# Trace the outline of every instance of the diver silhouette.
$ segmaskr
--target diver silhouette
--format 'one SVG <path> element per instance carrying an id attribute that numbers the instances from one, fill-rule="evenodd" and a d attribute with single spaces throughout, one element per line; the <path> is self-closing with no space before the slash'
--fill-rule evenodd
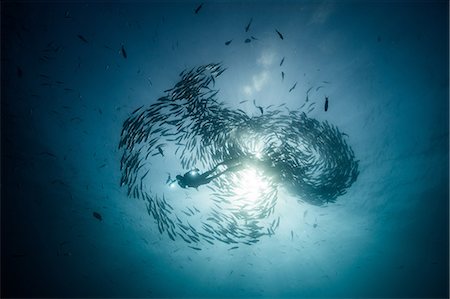
<path id="1" fill-rule="evenodd" d="M 198 187 L 209 183 L 216 178 L 228 171 L 236 169 L 240 166 L 240 162 L 235 162 L 235 165 L 229 166 L 235 161 L 229 161 L 227 162 L 222 162 L 218 164 L 212 169 L 201 174 L 197 168 L 194 169 L 185 173 L 183 176 L 179 175 L 176 176 L 176 181 L 180 187 L 185 188 L 185 189 L 189 187 L 196 188 L 198 191 Z M 218 173 L 214 174 L 221 165 L 223 165 L 227 167 L 225 170 L 217 172 Z"/>

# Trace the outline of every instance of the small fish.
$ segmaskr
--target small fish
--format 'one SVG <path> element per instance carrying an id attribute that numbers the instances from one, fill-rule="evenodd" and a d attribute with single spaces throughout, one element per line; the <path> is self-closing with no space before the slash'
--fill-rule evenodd
<path id="1" fill-rule="evenodd" d="M 295 82 L 295 84 L 290 88 L 289 92 L 293 91 L 295 88 L 297 84 L 297 82 Z"/>
<path id="2" fill-rule="evenodd" d="M 164 153 L 161 147 L 159 146 L 157 147 L 158 151 L 161 155 L 162 156 L 164 157 Z"/>
<path id="3" fill-rule="evenodd" d="M 284 38 L 282 34 L 276 29 L 275 30 L 276 32 L 280 38 L 281 39 L 283 40 Z"/>
<path id="4" fill-rule="evenodd" d="M 202 249 L 198 247 L 188 246 L 189 247 L 193 249 L 198 251 L 202 250 Z"/>
<path id="5" fill-rule="evenodd" d="M 248 24 L 245 28 L 245 32 L 249 32 L 248 31 L 252 22 L 252 18 L 251 18 Z"/>
<path id="6" fill-rule="evenodd" d="M 71 18 L 70 13 L 68 10 L 64 12 L 66 13 L 65 14 L 64 18 Z"/>
<path id="7" fill-rule="evenodd" d="M 231 44 L 230 43 L 233 41 L 231 40 L 229 40 L 225 42 L 225 46 L 226 44 L 227 46 Z"/>
<path id="8" fill-rule="evenodd" d="M 134 114 L 144 107 L 144 105 L 143 105 L 139 107 L 134 110 L 131 114 Z"/>
<path id="9" fill-rule="evenodd" d="M 170 184 L 174 181 L 171 179 L 171 177 L 170 173 L 166 173 L 168 174 L 168 177 L 166 181 L 166 184 Z"/>
<path id="10" fill-rule="evenodd" d="M 239 248 L 239 246 L 236 246 L 229 248 L 228 251 L 233 250 Z"/>
<path id="11" fill-rule="evenodd" d="M 282 82 L 284 80 L 285 74 L 283 71 L 281 72 Z"/>
<path id="12" fill-rule="evenodd" d="M 325 103 L 324 107 L 325 113 L 328 109 L 328 105 L 329 105 L 328 101 L 328 97 L 325 97 Z"/>
<path id="13" fill-rule="evenodd" d="M 17 74 L 18 78 L 22 78 L 23 74 L 23 73 L 22 69 L 18 66 L 17 67 Z"/>
<path id="14" fill-rule="evenodd" d="M 260 111 L 260 112 L 262 116 L 264 112 L 262 107 L 261 106 L 257 106 L 257 107 Z"/>
<path id="15" fill-rule="evenodd" d="M 251 35 L 251 39 L 256 40 L 258 40 L 256 37 L 252 36 Z"/>
<path id="16" fill-rule="evenodd" d="M 102 217 L 100 213 L 96 212 L 93 212 L 93 217 L 99 220 L 100 221 L 102 221 Z"/>
<path id="17" fill-rule="evenodd" d="M 307 91 L 306 95 L 306 99 L 305 102 L 308 102 L 309 100 L 309 93 L 313 87 L 310 87 Z"/>
<path id="18" fill-rule="evenodd" d="M 195 14 L 199 14 L 198 13 L 201 9 L 203 5 L 203 3 L 201 3 L 195 10 Z"/>
<path id="19" fill-rule="evenodd" d="M 247 100 L 242 100 L 244 101 L 240 101 L 239 104 L 242 104 L 249 101 Z"/>
<path id="20" fill-rule="evenodd" d="M 83 36 L 79 34 L 76 36 L 82 41 L 85 43 L 88 43 L 88 40 Z"/>
<path id="21" fill-rule="evenodd" d="M 126 59 L 127 58 L 127 54 L 125 49 L 123 45 L 121 47 L 121 52 L 122 56 Z"/>
<path id="22" fill-rule="evenodd" d="M 286 57 L 283 57 L 280 63 L 280 66 L 282 66 L 284 62 L 285 58 Z"/>
<path id="23" fill-rule="evenodd" d="M 246 38 L 244 42 L 246 43 L 250 43 L 251 41 L 251 39 L 247 38 L 247 40 Z"/>
<path id="24" fill-rule="evenodd" d="M 254 106 L 260 110 L 261 115 L 263 115 L 264 111 L 262 107 L 261 106 L 257 106 L 255 100 L 253 100 L 253 102 Z"/>

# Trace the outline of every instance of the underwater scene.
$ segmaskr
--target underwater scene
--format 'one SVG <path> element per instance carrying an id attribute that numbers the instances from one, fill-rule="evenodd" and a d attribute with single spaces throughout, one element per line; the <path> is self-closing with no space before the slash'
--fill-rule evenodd
<path id="1" fill-rule="evenodd" d="M 447 1 L 291 1 L 69 1 L 3 1 L 1 5 L 1 297 L 103 298 L 449 298 L 449 6 Z"/>

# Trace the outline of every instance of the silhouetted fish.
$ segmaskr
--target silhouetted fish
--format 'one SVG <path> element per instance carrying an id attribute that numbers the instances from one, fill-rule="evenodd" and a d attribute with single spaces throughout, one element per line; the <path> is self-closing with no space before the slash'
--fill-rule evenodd
<path id="1" fill-rule="evenodd" d="M 229 46 L 227 45 L 231 45 L 229 44 L 233 41 L 231 40 L 227 41 L 226 40 L 225 45 Z"/>
<path id="2" fill-rule="evenodd" d="M 198 247 L 188 246 L 189 247 L 193 249 L 198 251 L 202 250 L 202 249 Z"/>
<path id="3" fill-rule="evenodd" d="M 125 49 L 123 45 L 121 47 L 121 52 L 122 56 L 126 59 L 127 58 L 127 54 Z"/>
<path id="4" fill-rule="evenodd" d="M 158 151 L 161 155 L 162 156 L 164 157 L 164 153 L 161 147 L 159 145 L 157 148 Z"/>
<path id="5" fill-rule="evenodd" d="M 88 43 L 88 40 L 83 36 L 79 34 L 76 36 L 82 41 L 85 43 Z"/>
<path id="6" fill-rule="evenodd" d="M 195 10 L 195 14 L 199 14 L 198 13 L 201 9 L 203 5 L 203 3 L 201 3 Z"/>
<path id="7" fill-rule="evenodd" d="M 306 95 L 306 99 L 305 102 L 308 102 L 309 100 L 309 93 L 313 87 L 310 87 L 307 91 Z"/>
<path id="8" fill-rule="evenodd" d="M 324 107 L 325 113 L 328 109 L 328 97 L 325 97 L 325 105 Z"/>
<path id="9" fill-rule="evenodd" d="M 93 217 L 99 220 L 100 221 L 102 221 L 102 217 L 100 213 L 96 212 L 93 212 Z"/>
<path id="10" fill-rule="evenodd" d="M 250 43 L 251 41 L 251 39 L 247 38 L 246 40 L 245 38 L 245 43 Z"/>
<path id="11" fill-rule="evenodd" d="M 283 71 L 281 72 L 282 82 L 284 80 L 285 74 Z"/>
<path id="12" fill-rule="evenodd" d="M 297 82 L 295 82 L 295 84 L 290 88 L 289 92 L 293 91 L 295 88 L 297 84 Z"/>
<path id="13" fill-rule="evenodd" d="M 131 114 L 134 114 L 144 107 L 143 105 L 139 107 L 134 110 Z"/>
<path id="14" fill-rule="evenodd" d="M 282 34 L 276 29 L 275 30 L 276 32 L 280 38 L 281 39 L 283 40 L 284 38 Z"/>
<path id="15" fill-rule="evenodd" d="M 249 32 L 248 31 L 252 22 L 252 18 L 251 18 L 248 24 L 245 28 L 245 32 Z"/>
<path id="16" fill-rule="evenodd" d="M 254 106 L 260 110 L 261 115 L 263 115 L 264 111 L 262 107 L 260 106 L 258 106 L 257 107 L 256 102 L 254 99 L 253 102 Z"/>
<path id="17" fill-rule="evenodd" d="M 18 66 L 17 67 L 17 74 L 18 78 L 22 78 L 23 74 L 23 73 L 22 69 Z"/>
<path id="18" fill-rule="evenodd" d="M 281 67 L 284 62 L 285 58 L 285 57 L 283 57 L 280 63 L 280 65 Z"/>

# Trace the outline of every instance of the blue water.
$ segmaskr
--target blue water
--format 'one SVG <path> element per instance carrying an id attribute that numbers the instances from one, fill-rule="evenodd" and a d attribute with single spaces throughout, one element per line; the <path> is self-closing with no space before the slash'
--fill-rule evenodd
<path id="1" fill-rule="evenodd" d="M 2 56 L 1 131 L 2 153 L 1 248 L 1 297 L 399 297 L 448 297 L 449 261 L 449 147 L 448 3 L 444 1 L 416 2 L 254 2 L 225 2 L 205 2 L 196 14 L 197 2 L 99 3 L 20 3 L 2 2 Z M 179 81 L 181 70 L 220 61 L 227 69 L 216 82 L 219 100 L 230 108 L 241 109 L 251 116 L 260 113 L 251 100 L 264 107 L 285 103 L 289 109 L 300 109 L 311 86 L 310 100 L 317 104 L 308 116 L 334 125 L 349 136 L 346 141 L 359 161 L 359 176 L 346 193 L 327 205 L 314 206 L 287 192 L 279 191 L 276 208 L 281 223 L 273 235 L 261 237 L 258 243 L 229 250 L 232 245 L 221 243 L 197 245 L 203 250 L 193 250 L 179 238 L 173 241 L 165 234 L 161 234 L 144 201 L 127 196 L 127 190 L 120 187 L 120 161 L 122 152 L 118 147 L 123 123 L 137 107 L 152 104 Z M 201 207 L 207 199 L 196 195 L 199 190 L 185 190 L 191 199 L 171 197 L 176 201 L 192 201 Z M 166 178 L 155 177 L 147 185 L 157 188 Z M 165 161 L 156 171 L 176 173 L 176 169 L 165 169 Z M 324 97 L 329 96 L 329 110 L 324 112 Z M 244 31 L 251 18 L 250 30 Z"/>

